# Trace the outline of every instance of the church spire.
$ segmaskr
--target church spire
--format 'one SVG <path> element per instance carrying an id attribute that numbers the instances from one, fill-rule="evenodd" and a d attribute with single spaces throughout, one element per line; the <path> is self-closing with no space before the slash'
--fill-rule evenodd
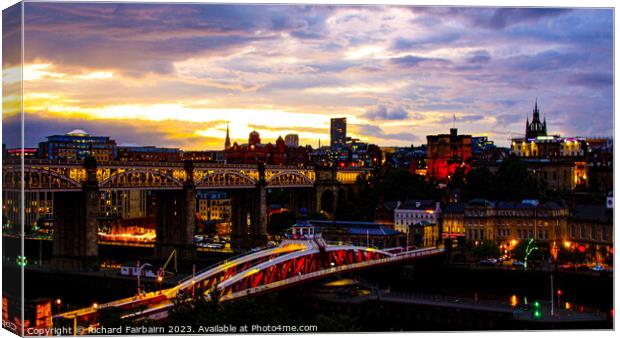
<path id="1" fill-rule="evenodd" d="M 535 138 L 541 136 L 547 136 L 546 115 L 543 122 L 541 122 L 540 117 L 540 113 L 536 97 L 535 104 L 533 111 L 533 118 L 530 124 L 529 120 L 529 116 L 526 120 L 526 138 L 530 139 L 531 138 Z"/>
<path id="2" fill-rule="evenodd" d="M 539 110 L 537 104 L 537 97 L 535 101 L 535 106 L 533 110 L 533 123 L 538 122 L 540 122 L 539 114 Z"/>
<path id="3" fill-rule="evenodd" d="M 230 147 L 230 142 L 229 131 L 229 127 L 227 123 L 226 135 L 225 144 L 225 150 L 229 149 Z"/>

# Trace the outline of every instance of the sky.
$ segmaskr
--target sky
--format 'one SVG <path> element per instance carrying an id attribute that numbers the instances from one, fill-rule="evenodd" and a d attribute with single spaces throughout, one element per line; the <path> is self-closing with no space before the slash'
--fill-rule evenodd
<path id="1" fill-rule="evenodd" d="M 234 142 L 245 143 L 251 130 L 259 131 L 264 142 L 274 142 L 277 137 L 297 132 L 301 144 L 329 144 L 329 118 L 348 117 L 348 135 L 386 147 L 425 144 L 427 134 L 447 133 L 454 122 L 460 133 L 487 136 L 501 146 L 509 144 L 509 138 L 522 136 L 536 99 L 550 133 L 566 136 L 612 136 L 613 122 L 613 12 L 609 9 L 370 6 L 63 3 L 26 3 L 24 34 L 24 105 L 26 128 L 26 146 L 35 146 L 47 136 L 82 129 L 93 135 L 111 136 L 120 145 L 151 145 L 192 150 L 222 150 L 227 124 Z M 3 57 L 3 82 L 5 86 L 19 80 L 19 62 L 8 53 Z M 18 124 L 17 115 L 4 115 L 4 125 Z M 9 39 L 5 28 L 3 40 Z"/>

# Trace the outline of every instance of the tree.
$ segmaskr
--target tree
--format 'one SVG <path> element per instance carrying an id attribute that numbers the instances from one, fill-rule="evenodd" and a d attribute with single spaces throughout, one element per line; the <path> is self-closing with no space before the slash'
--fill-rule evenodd
<path id="1" fill-rule="evenodd" d="M 282 233 L 292 227 L 296 222 L 295 216 L 292 212 L 288 211 L 283 211 L 283 212 L 272 214 L 269 219 L 267 226 L 268 232 L 273 235 Z"/>
<path id="2" fill-rule="evenodd" d="M 536 180 L 531 175 L 527 169 L 526 164 L 515 155 L 511 154 L 508 158 L 506 158 L 500 166 L 494 180 L 494 194 L 497 199 L 511 200 L 516 201 L 540 196 L 540 188 Z"/>
<path id="3" fill-rule="evenodd" d="M 474 168 L 465 176 L 465 183 L 462 192 L 463 200 L 470 200 L 475 198 L 479 198 L 491 200 L 494 199 L 493 184 L 494 176 L 487 167 L 483 167 L 479 168 Z"/>
<path id="4" fill-rule="evenodd" d="M 493 241 L 488 240 L 481 243 L 473 248 L 473 253 L 476 258 L 479 259 L 498 257 L 500 256 L 500 249 L 498 245 Z"/>
<path id="5" fill-rule="evenodd" d="M 423 176 L 411 173 L 407 170 L 400 168 L 392 168 L 387 170 L 383 176 L 377 179 L 377 194 L 381 196 L 386 200 L 398 200 L 402 201 L 408 199 L 418 199 L 434 197 L 435 193 L 435 188 L 426 182 L 426 180 Z"/>

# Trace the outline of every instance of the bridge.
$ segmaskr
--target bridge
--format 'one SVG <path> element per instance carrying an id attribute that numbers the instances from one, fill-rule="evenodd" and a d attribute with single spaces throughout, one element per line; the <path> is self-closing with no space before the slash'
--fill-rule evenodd
<path id="1" fill-rule="evenodd" d="M 219 295 L 219 301 L 229 301 L 274 291 L 341 273 L 415 260 L 442 254 L 445 249 L 436 247 L 410 250 L 403 248 L 394 248 L 385 250 L 351 245 L 329 245 L 321 238 L 301 227 L 296 230 L 294 226 L 293 233 L 299 236 L 283 241 L 278 247 L 265 249 L 240 256 L 208 268 L 184 280 L 174 287 L 160 291 L 151 292 L 144 295 L 131 297 L 96 306 L 59 314 L 54 318 L 62 318 L 72 322 L 74 326 L 89 327 L 97 327 L 99 312 L 106 309 L 119 309 L 123 319 L 139 320 L 148 319 L 158 321 L 166 319 L 175 302 L 185 299 L 183 295 L 201 296 L 195 292 L 204 292 L 203 296 L 210 299 L 215 289 Z"/>
<path id="2" fill-rule="evenodd" d="M 197 189 L 220 189 L 253 188 L 263 180 L 266 188 L 313 187 L 317 181 L 317 171 L 328 172 L 334 170 L 310 166 L 243 164 L 195 163 L 190 161 L 178 162 L 127 162 L 117 161 L 103 162 L 66 160 L 25 159 L 23 169 L 19 160 L 11 159 L 3 161 L 3 190 L 10 191 L 30 191 L 77 192 L 82 190 L 84 184 L 91 180 L 90 175 L 93 174 L 99 190 L 182 190 L 185 182 L 192 182 Z M 370 172 L 369 168 L 340 168 L 335 171 L 334 180 L 341 184 L 353 184 L 359 175 Z"/>
<path id="3" fill-rule="evenodd" d="M 189 161 L 177 162 L 98 162 L 91 158 L 81 161 L 33 159 L 15 160 L 10 159 L 3 162 L 3 195 L 15 200 L 13 204 L 17 205 L 21 193 L 54 192 L 55 230 L 52 263 L 56 268 L 72 270 L 85 270 L 96 269 L 98 254 L 98 230 L 97 219 L 100 202 L 100 191 L 131 190 L 152 190 L 156 203 L 156 257 L 166 257 L 175 249 L 181 259 L 192 259 L 196 253 L 193 239 L 195 227 L 196 191 L 203 189 L 227 190 L 232 200 L 232 230 L 231 239 L 234 250 L 242 250 L 265 243 L 267 234 L 267 189 L 290 189 L 290 200 L 291 210 L 298 210 L 303 207 L 311 211 L 332 213 L 336 209 L 339 197 L 344 198 L 347 193 L 343 187 L 353 184 L 360 174 L 369 174 L 370 168 L 325 168 L 309 166 L 299 166 L 203 163 Z"/>

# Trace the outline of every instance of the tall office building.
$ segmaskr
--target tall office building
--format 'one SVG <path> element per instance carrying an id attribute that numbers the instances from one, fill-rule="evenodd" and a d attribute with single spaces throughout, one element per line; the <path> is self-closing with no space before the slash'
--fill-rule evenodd
<path id="1" fill-rule="evenodd" d="M 285 137 L 285 145 L 290 148 L 297 148 L 299 145 L 299 136 L 296 134 L 287 134 Z"/>
<path id="2" fill-rule="evenodd" d="M 341 148 L 346 146 L 346 118 L 331 118 L 331 129 L 330 131 L 331 141 L 330 145 L 332 149 Z"/>

